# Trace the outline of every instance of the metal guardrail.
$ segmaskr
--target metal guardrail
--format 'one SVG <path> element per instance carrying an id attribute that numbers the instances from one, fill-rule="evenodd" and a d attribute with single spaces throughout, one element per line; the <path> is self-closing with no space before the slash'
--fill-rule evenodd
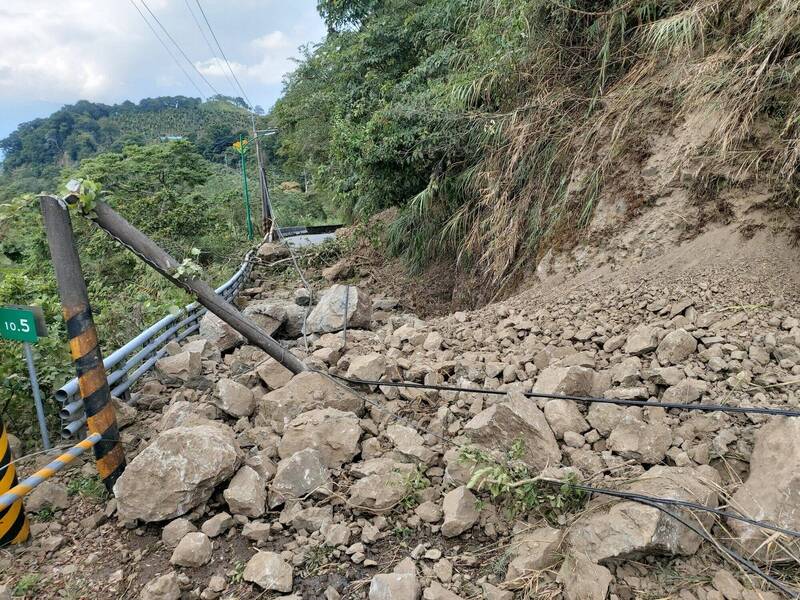
<path id="1" fill-rule="evenodd" d="M 195 302 L 188 305 L 179 313 L 166 316 L 143 331 L 134 338 L 105 358 L 103 363 L 108 375 L 108 381 L 113 396 L 123 397 L 137 380 L 154 366 L 156 362 L 166 354 L 164 347 L 169 341 L 180 341 L 196 332 L 199 328 L 201 319 L 208 310 Z M 84 426 L 86 422 L 82 399 L 78 393 L 78 379 L 74 378 L 55 392 L 55 400 L 61 404 L 60 414 L 62 422 L 61 434 L 63 438 L 69 438 L 77 434 Z M 253 264 L 251 260 L 253 250 L 245 256 L 243 263 L 235 274 L 215 291 L 229 301 L 236 298 L 243 284 L 249 277 Z"/>
<path id="2" fill-rule="evenodd" d="M 179 342 L 198 331 L 201 319 L 208 310 L 196 302 L 186 306 L 181 312 L 167 316 L 152 325 L 103 360 L 112 396 L 124 398 L 132 385 L 155 365 L 158 360 L 166 355 L 165 345 L 171 341 Z M 60 415 L 62 423 L 61 436 L 66 439 L 75 436 L 85 426 L 86 420 L 82 399 L 78 393 L 78 379 L 74 378 L 55 392 L 55 400 L 61 404 Z M 253 263 L 251 250 L 245 257 L 238 271 L 226 282 L 216 289 L 216 293 L 231 301 L 236 298 L 243 284 L 249 277 Z M 309 226 L 284 227 L 279 230 L 281 238 L 335 232 L 341 225 Z"/>

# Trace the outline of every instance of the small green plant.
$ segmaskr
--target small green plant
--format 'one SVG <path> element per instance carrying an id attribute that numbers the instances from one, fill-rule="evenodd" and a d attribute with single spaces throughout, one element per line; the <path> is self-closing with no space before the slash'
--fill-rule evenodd
<path id="1" fill-rule="evenodd" d="M 46 506 L 37 512 L 32 514 L 32 518 L 37 521 L 42 522 L 48 522 L 52 521 L 55 515 L 55 514 L 51 506 Z"/>
<path id="2" fill-rule="evenodd" d="M 245 563 L 239 559 L 235 564 L 233 571 L 230 577 L 231 583 L 235 585 L 241 583 L 243 580 L 243 575 L 245 568 Z"/>
<path id="3" fill-rule="evenodd" d="M 101 186 L 97 183 L 88 179 L 72 179 L 65 185 L 67 192 L 71 195 L 76 196 L 78 200 L 77 204 L 83 214 L 91 213 L 95 209 L 97 200 L 102 195 Z"/>
<path id="4" fill-rule="evenodd" d="M 393 531 L 394 536 L 400 541 L 404 542 L 410 539 L 413 534 L 413 530 L 406 526 L 396 526 Z"/>
<path id="5" fill-rule="evenodd" d="M 544 483 L 533 476 L 526 464 L 520 461 L 525 452 L 524 442 L 516 439 L 499 463 L 482 450 L 467 447 L 462 450 L 460 459 L 477 465 L 467 486 L 477 491 L 486 490 L 492 499 L 500 501 L 512 516 L 533 510 L 552 523 L 560 523 L 566 514 L 577 511 L 585 504 L 586 493 L 574 487 L 575 476 L 571 475 L 558 489 L 549 483 Z"/>
<path id="6" fill-rule="evenodd" d="M 411 509 L 415 507 L 419 504 L 419 493 L 430 486 L 430 482 L 425 476 L 421 467 L 417 465 L 414 470 L 405 477 L 403 484 L 407 492 L 403 499 L 401 500 L 401 504 L 407 509 Z"/>
<path id="7" fill-rule="evenodd" d="M 35 592 L 38 588 L 42 576 L 37 573 L 29 573 L 22 576 L 14 588 L 13 596 L 26 596 L 28 593 Z"/>
<path id="8" fill-rule="evenodd" d="M 302 571 L 304 577 L 311 577 L 318 574 L 322 568 L 330 563 L 334 548 L 323 544 L 323 545 L 312 547 L 306 552 Z"/>
<path id="9" fill-rule="evenodd" d="M 108 496 L 107 490 L 101 480 L 96 476 L 86 476 L 80 475 L 70 480 L 66 487 L 70 495 L 79 495 L 82 497 L 97 501 L 105 500 Z"/>

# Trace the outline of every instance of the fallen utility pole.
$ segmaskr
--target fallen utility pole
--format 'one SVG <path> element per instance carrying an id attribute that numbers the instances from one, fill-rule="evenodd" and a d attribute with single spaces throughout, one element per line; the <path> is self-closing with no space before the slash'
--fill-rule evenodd
<path id="1" fill-rule="evenodd" d="M 177 272 L 180 264 L 152 240 L 129 223 L 105 202 L 97 201 L 93 210 L 86 213 L 86 216 L 113 238 L 127 248 L 175 285 L 185 290 L 194 296 L 198 302 L 245 337 L 251 343 L 264 351 L 295 374 L 307 370 L 306 365 L 250 320 L 245 317 L 231 304 L 215 293 L 214 289 L 202 279 L 189 276 L 179 276 Z M 67 201 L 77 200 L 77 196 L 66 197 Z"/>
<path id="2" fill-rule="evenodd" d="M 72 358 L 77 372 L 79 389 L 83 401 L 88 429 L 93 434 L 100 434 L 102 439 L 94 445 L 97 472 L 110 492 L 115 482 L 125 469 L 126 462 L 123 448 L 119 440 L 119 433 L 100 347 L 78 254 L 75 244 L 70 216 L 66 204 L 55 196 L 40 196 L 42 215 L 57 282 Z"/>

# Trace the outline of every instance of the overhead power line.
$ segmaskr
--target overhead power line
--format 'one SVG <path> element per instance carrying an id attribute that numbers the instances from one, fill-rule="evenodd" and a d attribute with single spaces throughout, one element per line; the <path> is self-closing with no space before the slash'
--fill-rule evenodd
<path id="1" fill-rule="evenodd" d="M 243 98 L 247 103 L 251 111 L 253 110 L 253 105 L 246 93 L 242 85 L 231 66 L 230 62 L 227 57 L 215 33 L 199 0 L 195 0 L 198 8 L 211 34 L 213 39 L 229 70 Z"/>
<path id="2" fill-rule="evenodd" d="M 198 75 L 213 92 L 217 95 L 221 95 L 214 85 L 213 85 L 197 67 L 195 63 L 191 60 L 183 49 L 147 4 L 145 0 L 140 0 L 142 4 L 164 33 L 184 58 L 191 66 Z"/>
<path id="3" fill-rule="evenodd" d="M 146 17 L 134 0 L 129 0 L 130 4 L 134 7 L 153 34 L 181 71 L 198 93 L 203 100 L 205 99 L 205 95 L 195 81 L 191 78 L 189 74 L 169 47 L 164 41 L 150 22 Z"/>
<path id="4" fill-rule="evenodd" d="M 187 8 L 196 26 L 207 46 L 213 59 L 221 65 L 222 61 L 217 55 L 205 31 L 197 17 L 194 11 L 191 7 L 190 0 L 184 0 Z M 233 93 L 233 97 L 237 95 L 236 86 L 226 70 L 223 67 L 222 71 Z"/>

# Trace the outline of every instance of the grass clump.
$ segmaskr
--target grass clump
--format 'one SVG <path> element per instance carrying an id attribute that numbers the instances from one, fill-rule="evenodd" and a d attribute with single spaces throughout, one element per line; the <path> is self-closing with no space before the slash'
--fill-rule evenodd
<path id="1" fill-rule="evenodd" d="M 520 460 L 525 452 L 524 442 L 516 439 L 499 461 L 483 450 L 469 446 L 462 449 L 459 457 L 462 462 L 475 465 L 471 478 L 467 485 L 471 490 L 487 492 L 492 500 L 503 506 L 511 517 L 531 512 L 555 525 L 563 525 L 566 521 L 566 516 L 582 509 L 588 498 L 587 494 L 571 485 L 577 481 L 572 474 L 558 487 L 540 480 L 531 472 L 529 467 Z"/>

